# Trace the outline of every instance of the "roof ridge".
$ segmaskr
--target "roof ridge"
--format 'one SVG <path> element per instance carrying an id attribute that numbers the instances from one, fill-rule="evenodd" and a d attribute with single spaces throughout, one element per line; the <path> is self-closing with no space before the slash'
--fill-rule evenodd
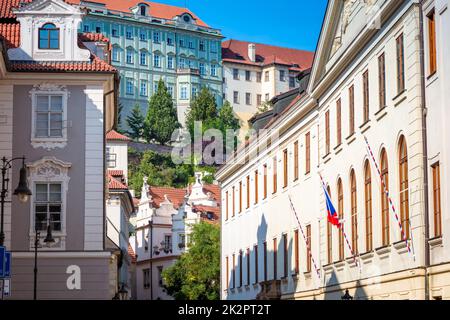
<path id="1" fill-rule="evenodd" d="M 300 49 L 296 48 L 270 44 L 258 42 L 241 40 L 237 39 L 230 39 L 224 42 L 226 42 L 232 43 L 232 41 L 236 42 L 252 44 L 258 45 L 275 48 L 285 49 L 289 50 L 306 52 L 310 53 L 314 53 L 315 51 L 308 50 L 304 49 Z"/>

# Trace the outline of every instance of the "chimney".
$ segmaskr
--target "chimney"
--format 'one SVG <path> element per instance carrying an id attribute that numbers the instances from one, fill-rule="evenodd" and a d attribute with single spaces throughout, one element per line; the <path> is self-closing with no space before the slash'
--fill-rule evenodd
<path id="1" fill-rule="evenodd" d="M 251 44 L 248 45 L 248 55 L 249 59 L 253 62 L 256 62 L 256 45 L 251 43 Z"/>

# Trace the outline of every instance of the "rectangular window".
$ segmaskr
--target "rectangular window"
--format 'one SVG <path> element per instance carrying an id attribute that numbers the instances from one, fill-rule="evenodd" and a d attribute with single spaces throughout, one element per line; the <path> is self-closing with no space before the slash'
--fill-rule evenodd
<path id="1" fill-rule="evenodd" d="M 235 289 L 236 287 L 236 265 L 235 254 L 233 254 L 232 257 L 232 288 Z"/>
<path id="2" fill-rule="evenodd" d="M 194 42 L 193 41 L 189 41 L 188 43 L 189 49 L 195 49 Z"/>
<path id="3" fill-rule="evenodd" d="M 310 151 L 311 151 L 310 140 L 310 133 L 308 132 L 305 137 L 305 170 L 306 174 L 309 174 L 311 170 Z"/>
<path id="4" fill-rule="evenodd" d="M 49 222 L 53 231 L 62 231 L 62 221 L 61 217 L 62 213 L 62 183 L 37 183 L 35 186 L 34 208 L 35 214 L 35 230 L 43 231 L 47 229 Z"/>
<path id="5" fill-rule="evenodd" d="M 172 37 L 170 36 L 168 36 L 166 42 L 167 40 L 167 44 L 168 46 L 172 46 L 174 45 L 174 41 Z"/>
<path id="6" fill-rule="evenodd" d="M 154 32 L 153 35 L 153 39 L 154 43 L 160 43 L 160 33 L 158 32 Z"/>
<path id="7" fill-rule="evenodd" d="M 63 138 L 63 119 L 64 115 L 63 106 L 63 95 L 40 95 L 39 93 L 36 97 L 35 133 L 34 131 L 35 138 Z"/>
<path id="8" fill-rule="evenodd" d="M 286 148 L 283 152 L 283 187 L 286 188 L 287 188 L 288 184 L 288 151 Z"/>
<path id="9" fill-rule="evenodd" d="M 165 252 L 169 252 L 172 248 L 172 236 L 170 235 L 165 235 L 164 238 L 164 248 Z"/>
<path id="10" fill-rule="evenodd" d="M 126 60 L 128 64 L 133 64 L 133 58 L 134 54 L 132 50 L 131 49 L 127 49 L 126 54 Z"/>
<path id="11" fill-rule="evenodd" d="M 308 273 L 312 271 L 312 244 L 311 225 L 307 225 L 306 228 L 307 246 L 307 271 Z"/>
<path id="12" fill-rule="evenodd" d="M 185 47 L 185 43 L 184 39 L 180 39 L 179 41 L 179 45 L 182 49 L 183 48 Z"/>
<path id="13" fill-rule="evenodd" d="M 257 106 L 261 106 L 262 102 L 262 95 L 261 94 L 257 94 Z"/>
<path id="14" fill-rule="evenodd" d="M 102 31 L 101 27 L 96 27 L 96 33 L 101 33 L 102 32 L 101 29 Z"/>
<path id="15" fill-rule="evenodd" d="M 247 194 L 247 204 L 246 209 L 249 209 L 250 207 L 250 176 L 247 176 L 246 180 Z"/>
<path id="16" fill-rule="evenodd" d="M 226 205 L 225 203 L 226 215 L 226 222 L 229 218 L 229 192 L 227 191 L 225 195 L 225 199 Z"/>
<path id="17" fill-rule="evenodd" d="M 242 213 L 242 182 L 243 181 L 239 182 L 239 213 Z"/>
<path id="18" fill-rule="evenodd" d="M 286 80 L 286 74 L 284 70 L 280 70 L 279 74 L 280 78 L 281 83 L 282 82 L 285 82 Z"/>
<path id="19" fill-rule="evenodd" d="M 184 69 L 186 65 L 186 61 L 185 59 L 180 57 L 179 60 L 179 67 L 180 69 Z"/>
<path id="20" fill-rule="evenodd" d="M 337 137 L 337 144 L 338 146 L 342 144 L 342 129 L 341 124 L 342 126 L 341 109 L 341 99 L 338 99 L 336 103 L 336 119 Z"/>
<path id="21" fill-rule="evenodd" d="M 133 79 L 128 78 L 126 81 L 126 94 L 129 95 L 133 95 L 134 93 L 134 86 Z"/>
<path id="22" fill-rule="evenodd" d="M 404 37 L 402 33 L 396 40 L 397 60 L 397 82 L 398 94 L 399 94 L 405 90 L 405 71 L 404 50 Z"/>
<path id="23" fill-rule="evenodd" d="M 257 284 L 259 281 L 259 273 L 258 258 L 259 260 L 258 251 L 258 245 L 255 245 L 254 248 L 254 265 L 255 271 L 254 269 L 255 276 L 255 280 L 254 284 Z"/>
<path id="24" fill-rule="evenodd" d="M 330 154 L 330 111 L 327 111 L 325 114 L 325 134 L 326 140 L 325 138 L 326 148 L 326 155 Z"/>
<path id="25" fill-rule="evenodd" d="M 246 93 L 246 105 L 251 105 L 251 93 Z"/>
<path id="26" fill-rule="evenodd" d="M 250 265 L 251 257 L 250 250 L 248 247 L 246 255 L 247 257 L 247 278 L 246 285 L 249 286 L 250 286 L 251 282 L 250 278 L 251 274 Z"/>
<path id="27" fill-rule="evenodd" d="M 382 109 L 387 106 L 386 105 L 386 85 L 385 64 L 385 55 L 383 52 L 383 54 L 379 56 L 378 60 L 379 78 L 379 105 L 380 109 Z"/>
<path id="28" fill-rule="evenodd" d="M 144 97 L 146 97 L 148 95 L 147 86 L 147 81 L 143 80 L 141 80 L 140 87 L 140 95 Z"/>
<path id="29" fill-rule="evenodd" d="M 226 275 L 226 285 L 227 291 L 230 287 L 229 278 L 229 259 L 228 255 L 225 259 Z"/>
<path id="30" fill-rule="evenodd" d="M 288 258 L 289 252 L 288 243 L 287 234 L 284 234 L 283 237 L 283 246 L 284 250 L 283 263 L 284 268 L 283 269 L 283 278 L 287 278 L 288 274 Z"/>
<path id="31" fill-rule="evenodd" d="M 349 89 L 349 136 L 352 136 L 355 132 L 355 113 L 354 109 L 355 103 L 354 90 L 354 86 L 352 85 Z"/>
<path id="32" fill-rule="evenodd" d="M 277 193 L 277 159 L 276 156 L 273 160 L 273 194 Z"/>
<path id="33" fill-rule="evenodd" d="M 174 57 L 172 56 L 167 56 L 167 68 L 172 70 L 173 68 L 174 70 Z"/>
<path id="34" fill-rule="evenodd" d="M 90 26 L 88 25 L 84 25 L 83 28 L 83 32 L 87 33 L 90 32 Z"/>
<path id="35" fill-rule="evenodd" d="M 265 74 L 265 82 L 269 82 L 270 80 L 270 76 L 269 71 L 266 71 Z"/>
<path id="36" fill-rule="evenodd" d="M 147 41 L 147 33 L 145 31 L 141 31 L 140 34 L 140 41 Z"/>
<path id="37" fill-rule="evenodd" d="M 154 64 L 153 62 L 154 67 L 159 68 L 160 68 L 160 56 L 155 54 L 154 57 Z"/>
<path id="38" fill-rule="evenodd" d="M 126 38 L 130 40 L 134 39 L 133 38 L 133 31 L 129 29 L 126 31 Z"/>
<path id="39" fill-rule="evenodd" d="M 429 75 L 433 75 L 437 70 L 437 56 L 436 35 L 436 34 L 435 11 L 434 10 L 427 16 L 428 24 L 428 40 L 429 62 Z"/>
<path id="40" fill-rule="evenodd" d="M 117 154 L 111 152 L 111 148 L 109 147 L 107 147 L 106 152 L 106 157 L 107 167 L 113 169 L 111 168 L 115 168 L 117 165 Z"/>
<path id="41" fill-rule="evenodd" d="M 217 53 L 218 49 L 217 49 L 218 47 L 217 42 L 211 42 L 210 48 L 211 46 L 211 52 L 213 53 Z"/>
<path id="42" fill-rule="evenodd" d="M 113 47 L 112 50 L 112 61 L 116 62 L 120 62 L 120 53 L 118 48 L 117 47 Z"/>
<path id="43" fill-rule="evenodd" d="M 205 44 L 204 40 L 200 40 L 199 43 L 199 51 L 204 52 L 205 50 Z"/>
<path id="44" fill-rule="evenodd" d="M 172 98 L 174 98 L 174 85 L 168 85 L 167 90 L 168 88 L 168 91 Z"/>
<path id="45" fill-rule="evenodd" d="M 251 81 L 251 71 L 246 70 L 245 73 L 246 77 L 246 81 Z"/>
<path id="46" fill-rule="evenodd" d="M 235 207 L 236 209 L 235 204 L 235 188 L 233 185 L 232 190 L 232 217 L 235 217 Z"/>
<path id="47" fill-rule="evenodd" d="M 119 32 L 117 28 L 112 28 L 112 36 L 115 37 L 119 37 Z"/>
<path id="48" fill-rule="evenodd" d="M 144 289 L 149 289 L 150 287 L 150 269 L 144 269 L 143 272 L 143 283 Z"/>
<path id="49" fill-rule="evenodd" d="M 186 86 L 182 86 L 180 92 L 180 99 L 183 100 L 187 100 L 188 98 L 188 90 Z"/>
<path id="50" fill-rule="evenodd" d="M 278 279 L 277 267 L 278 257 L 278 253 L 277 240 L 275 237 L 273 240 L 273 267 L 274 275 L 273 279 L 276 280 Z"/>
<path id="51" fill-rule="evenodd" d="M 163 287 L 163 278 L 162 276 L 163 268 L 162 266 L 158 266 L 157 268 L 158 274 L 158 279 L 159 287 Z"/>
<path id="52" fill-rule="evenodd" d="M 233 79 L 235 80 L 239 80 L 239 69 L 233 69 Z"/>
<path id="53" fill-rule="evenodd" d="M 265 99 L 267 103 L 270 99 L 270 96 L 267 92 L 267 94 L 265 94 Z"/>
<path id="54" fill-rule="evenodd" d="M 239 92 L 235 91 L 233 93 L 233 101 L 235 104 L 239 104 Z"/>
<path id="55" fill-rule="evenodd" d="M 264 281 L 266 281 L 268 280 L 267 267 L 268 267 L 267 262 L 267 242 L 264 242 L 263 247 L 264 263 L 263 268 L 264 266 Z"/>
<path id="56" fill-rule="evenodd" d="M 255 182 L 254 180 L 255 186 L 255 204 L 258 204 L 259 201 L 258 196 L 259 187 L 258 178 L 259 174 L 257 169 L 255 172 Z"/>
<path id="57" fill-rule="evenodd" d="M 261 83 L 262 79 L 262 72 L 257 72 L 256 75 L 256 82 Z"/>
<path id="58" fill-rule="evenodd" d="M 239 288 L 242 288 L 243 284 L 243 253 L 244 252 L 240 251 L 239 256 Z"/>
<path id="59" fill-rule="evenodd" d="M 199 69 L 200 75 L 205 75 L 205 64 L 201 62 L 199 65 Z"/>
<path id="60" fill-rule="evenodd" d="M 217 66 L 216 64 L 212 64 L 211 67 L 211 76 L 216 77 L 217 75 Z"/>
<path id="61" fill-rule="evenodd" d="M 296 78 L 294 77 L 289 77 L 289 87 L 291 88 L 295 88 L 296 84 Z"/>
<path id="62" fill-rule="evenodd" d="M 297 181 L 299 178 L 299 144 L 297 140 L 294 144 L 294 181 Z"/>
<path id="63" fill-rule="evenodd" d="M 263 185 L 264 183 L 263 190 L 263 199 L 266 199 L 267 197 L 267 177 L 268 173 L 267 164 L 265 164 L 264 166 L 264 170 Z"/>
<path id="64" fill-rule="evenodd" d="M 45 24 L 44 27 L 39 29 L 39 49 L 47 49 L 56 50 L 60 48 L 60 29 L 55 27 L 56 26 L 50 23 L 49 24 Z"/>
<path id="65" fill-rule="evenodd" d="M 441 195 L 440 172 L 440 164 L 438 163 L 433 165 L 432 169 L 433 179 L 433 194 L 434 228 L 434 237 L 438 237 L 442 236 L 442 223 L 441 200 Z"/>
<path id="66" fill-rule="evenodd" d="M 294 271 L 295 275 L 298 275 L 300 270 L 299 251 L 299 230 L 295 230 L 294 233 L 294 254 L 295 266 Z"/>
<path id="67" fill-rule="evenodd" d="M 145 66 L 146 64 L 147 66 L 147 53 L 145 52 L 141 52 L 140 55 L 140 64 Z"/>
<path id="68" fill-rule="evenodd" d="M 363 122 L 365 123 L 369 121 L 369 75 L 368 71 L 365 71 L 363 75 Z"/>

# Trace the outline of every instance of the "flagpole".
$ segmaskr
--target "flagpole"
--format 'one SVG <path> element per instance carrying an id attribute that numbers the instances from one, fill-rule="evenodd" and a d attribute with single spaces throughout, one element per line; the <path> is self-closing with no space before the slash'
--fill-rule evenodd
<path id="1" fill-rule="evenodd" d="M 309 254 L 319 279 L 321 278 L 320 272 L 318 268 L 314 258 L 312 254 L 312 248 L 310 248 L 310 244 L 305 234 L 301 224 L 297 213 L 294 206 L 290 195 L 288 195 L 292 211 L 293 211 L 295 216 L 301 232 L 307 247 L 308 249 L 309 247 Z"/>
<path id="2" fill-rule="evenodd" d="M 344 238 L 351 253 L 353 258 L 353 260 L 357 267 L 358 266 L 359 266 L 358 262 L 356 258 L 356 255 L 348 239 L 348 237 L 344 229 L 344 225 L 341 221 L 338 227 L 343 234 Z M 319 172 L 318 174 L 321 180 L 324 192 L 328 197 L 328 198 L 332 199 L 331 198 L 326 189 L 326 185 L 323 178 Z"/>
<path id="3" fill-rule="evenodd" d="M 367 150 L 369 156 L 374 164 L 380 178 L 385 193 L 395 217 L 397 223 L 399 227 L 401 232 L 402 240 L 405 241 L 408 251 L 412 256 L 415 262 L 415 254 L 412 252 L 410 243 L 406 236 L 403 226 L 399 218 L 391 197 L 382 175 L 380 168 L 377 163 L 370 145 L 366 136 L 364 136 L 365 142 L 366 142 Z"/>

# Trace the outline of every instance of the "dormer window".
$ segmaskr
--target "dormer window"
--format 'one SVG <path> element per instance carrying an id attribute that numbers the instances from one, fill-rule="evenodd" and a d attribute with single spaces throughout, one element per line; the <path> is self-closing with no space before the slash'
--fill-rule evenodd
<path id="1" fill-rule="evenodd" d="M 48 23 L 39 29 L 39 49 L 43 49 L 58 50 L 60 46 L 60 29 L 55 26 L 55 25 L 51 23 Z"/>
<path id="2" fill-rule="evenodd" d="M 143 16 L 147 16 L 147 6 L 145 5 L 141 5 L 140 8 L 140 15 Z"/>
<path id="3" fill-rule="evenodd" d="M 189 23 L 191 19 L 190 19 L 189 15 L 184 15 L 183 18 L 184 22 Z"/>

